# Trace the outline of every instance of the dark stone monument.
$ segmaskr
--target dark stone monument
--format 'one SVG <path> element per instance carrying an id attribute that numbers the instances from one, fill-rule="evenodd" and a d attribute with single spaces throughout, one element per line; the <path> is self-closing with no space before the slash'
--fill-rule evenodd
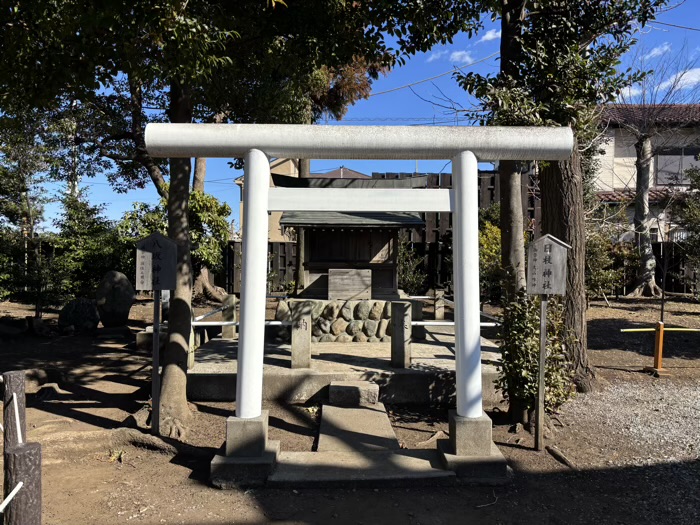
<path id="1" fill-rule="evenodd" d="M 127 325 L 130 309 L 135 299 L 135 290 L 131 283 L 125 275 L 116 271 L 111 271 L 106 273 L 98 285 L 95 296 L 96 300 L 96 304 L 102 324 L 107 328 Z"/>

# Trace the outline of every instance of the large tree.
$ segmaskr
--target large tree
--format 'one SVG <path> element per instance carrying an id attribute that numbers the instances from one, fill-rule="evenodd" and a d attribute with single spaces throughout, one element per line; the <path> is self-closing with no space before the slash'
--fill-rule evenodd
<path id="1" fill-rule="evenodd" d="M 597 120 L 596 109 L 600 104 L 614 100 L 624 87 L 640 79 L 642 75 L 631 70 L 617 71 L 619 59 L 634 43 L 634 33 L 654 16 L 657 9 L 665 4 L 665 0 L 623 0 L 612 2 L 565 0 L 544 0 L 522 3 L 522 11 L 514 13 L 522 22 L 519 33 L 510 38 L 507 46 L 517 48 L 506 55 L 515 73 L 505 74 L 506 66 L 501 64 L 501 74 L 491 77 L 485 77 L 473 74 L 458 74 L 458 81 L 482 102 L 485 120 L 514 124 L 571 126 L 576 134 L 576 150 L 569 160 L 540 165 L 540 191 L 542 199 L 542 232 L 553 234 L 572 246 L 568 256 L 567 293 L 565 299 L 565 324 L 570 340 L 567 353 L 574 367 L 576 384 L 582 390 L 590 389 L 593 373 L 587 359 L 585 310 L 586 304 L 584 279 L 585 255 L 585 235 L 583 211 L 583 175 L 580 152 L 595 146 Z M 520 3 L 504 0 L 496 4 L 490 1 L 485 4 L 501 9 L 496 14 L 503 16 Z"/>
<path id="2" fill-rule="evenodd" d="M 656 259 L 652 249 L 651 230 L 654 218 L 650 213 L 649 192 L 655 185 L 666 185 L 667 189 L 683 182 L 681 173 L 676 173 L 665 180 L 654 179 L 652 172 L 653 158 L 665 149 L 672 149 L 675 157 L 680 159 L 680 150 L 684 147 L 698 146 L 695 136 L 686 132 L 699 123 L 700 115 L 696 105 L 700 100 L 700 86 L 692 81 L 692 75 L 696 72 L 695 61 L 688 59 L 684 49 L 673 55 L 669 44 L 650 50 L 641 48 L 633 62 L 637 68 L 650 71 L 640 82 L 621 92 L 617 100 L 603 109 L 602 119 L 604 125 L 618 128 L 634 141 L 636 174 L 634 193 L 634 220 L 635 242 L 640 262 L 636 285 L 631 295 L 661 297 L 661 289 L 656 282 Z M 680 165 L 665 168 L 673 171 L 681 169 Z M 625 137 L 621 136 L 615 139 L 624 141 Z"/>
<path id="3" fill-rule="evenodd" d="M 171 159 L 168 166 L 148 155 L 144 141 L 144 124 L 153 118 L 177 123 L 208 120 L 222 113 L 229 122 L 310 122 L 324 108 L 351 102 L 338 90 L 316 100 L 308 93 L 319 93 L 313 88 L 349 65 L 364 60 L 365 74 L 371 78 L 414 53 L 451 40 L 458 31 L 471 31 L 475 19 L 472 0 L 427 0 L 423 2 L 376 0 L 364 2 L 290 1 L 286 2 L 255 0 L 237 2 L 177 0 L 91 3 L 86 1 L 50 0 L 35 3 L 16 0 L 0 12 L 0 37 L 4 46 L 0 67 L 0 109 L 9 114 L 27 107 L 64 108 L 68 102 L 77 101 L 95 114 L 90 124 L 99 128 L 92 138 L 80 142 L 115 163 L 114 183 L 140 186 L 150 177 L 161 195 L 168 195 L 169 236 L 178 244 L 178 279 L 171 302 L 169 340 L 165 354 L 161 402 L 161 432 L 172 437 L 182 437 L 191 418 L 186 401 L 186 366 L 191 318 L 192 275 L 188 215 L 191 163 L 189 159 Z M 386 41 L 391 36 L 395 49 Z"/>

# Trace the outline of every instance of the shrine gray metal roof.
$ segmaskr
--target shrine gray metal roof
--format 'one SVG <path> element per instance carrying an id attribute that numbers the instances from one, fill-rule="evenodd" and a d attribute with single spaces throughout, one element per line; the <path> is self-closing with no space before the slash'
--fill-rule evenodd
<path id="1" fill-rule="evenodd" d="M 419 213 L 405 212 L 333 212 L 329 211 L 319 212 L 307 212 L 285 211 L 282 216 L 280 222 L 281 226 L 291 226 L 337 228 L 410 228 L 424 226 L 424 222 Z"/>
<path id="2" fill-rule="evenodd" d="M 284 175 L 270 174 L 273 182 L 276 187 L 308 188 L 416 188 L 423 188 L 427 187 L 427 177 L 423 176 L 401 179 L 383 179 L 366 177 L 362 178 L 327 178 L 323 177 L 301 178 Z"/>

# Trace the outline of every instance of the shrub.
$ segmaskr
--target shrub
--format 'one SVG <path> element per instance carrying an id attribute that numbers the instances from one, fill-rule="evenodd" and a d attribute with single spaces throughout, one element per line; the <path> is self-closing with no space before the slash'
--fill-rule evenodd
<path id="1" fill-rule="evenodd" d="M 480 288 L 482 300 L 491 300 L 498 299 L 500 295 L 501 285 L 501 229 L 492 222 L 486 222 L 480 227 L 479 234 L 479 271 Z"/>
<path id="2" fill-rule="evenodd" d="M 423 270 L 423 258 L 416 253 L 407 239 L 405 237 L 399 241 L 397 260 L 398 284 L 408 295 L 415 295 L 423 291 L 427 275 Z"/>
<path id="3" fill-rule="evenodd" d="M 516 295 L 515 300 L 505 302 L 501 338 L 501 359 L 498 369 L 497 387 L 509 404 L 511 411 L 531 411 L 536 407 L 539 365 L 540 325 L 539 313 L 540 307 L 540 297 L 529 296 L 522 290 Z M 560 301 L 551 299 L 548 304 L 547 328 L 548 332 L 545 378 L 545 410 L 550 413 L 554 412 L 574 394 L 573 372 L 565 353 L 566 340 L 563 321 L 564 309 Z"/>

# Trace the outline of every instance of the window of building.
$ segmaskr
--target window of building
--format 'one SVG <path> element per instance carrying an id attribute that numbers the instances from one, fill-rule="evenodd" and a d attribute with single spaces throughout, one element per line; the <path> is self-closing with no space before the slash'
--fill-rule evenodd
<path id="1" fill-rule="evenodd" d="M 677 148 L 660 150 L 656 157 L 656 184 L 660 186 L 669 185 L 689 185 L 689 178 L 685 175 L 685 171 L 693 167 L 700 168 L 700 162 L 697 157 L 700 153 L 700 148 L 695 147 L 689 148 Z"/>

